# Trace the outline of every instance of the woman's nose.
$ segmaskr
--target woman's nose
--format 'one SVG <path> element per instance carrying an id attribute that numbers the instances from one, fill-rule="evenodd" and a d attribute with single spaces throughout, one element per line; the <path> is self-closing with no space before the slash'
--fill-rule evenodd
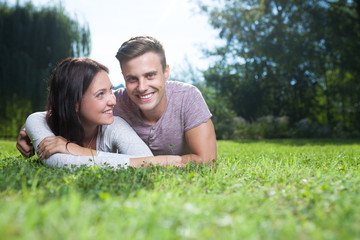
<path id="1" fill-rule="evenodd" d="M 116 99 L 114 94 L 112 93 L 109 98 L 108 101 L 108 105 L 114 106 L 116 103 Z"/>

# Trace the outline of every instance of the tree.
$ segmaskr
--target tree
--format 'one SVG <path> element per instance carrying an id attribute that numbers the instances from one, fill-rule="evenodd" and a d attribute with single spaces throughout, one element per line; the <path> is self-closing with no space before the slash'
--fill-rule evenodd
<path id="1" fill-rule="evenodd" d="M 234 138 L 234 130 L 236 122 L 236 115 L 233 110 L 228 107 L 229 105 L 226 98 L 219 96 L 218 95 L 214 87 L 206 85 L 203 79 L 202 75 L 202 71 L 194 67 L 194 64 L 191 63 L 188 58 L 185 57 L 183 63 L 183 64 L 177 66 L 171 73 L 171 79 L 174 80 L 192 84 L 198 88 L 201 92 L 207 104 L 212 115 L 212 121 L 214 125 L 215 130 L 217 139 L 230 139 Z"/>
<path id="2" fill-rule="evenodd" d="M 209 52 L 209 55 L 221 56 L 221 59 L 204 73 L 206 82 L 217 89 L 219 94 L 228 96 L 234 110 L 239 115 L 250 121 L 265 115 L 281 116 L 285 115 L 290 117 L 290 122 L 294 123 L 304 118 L 333 126 L 340 122 L 346 122 L 348 126 L 355 126 L 359 129 L 359 123 L 355 123 L 355 116 L 359 116 L 359 98 L 358 94 L 359 64 L 359 57 L 358 50 L 360 46 L 359 29 L 359 1 L 335 0 L 224 0 L 212 5 L 199 4 L 203 12 L 208 13 L 210 25 L 219 30 L 219 37 L 227 41 L 225 45 Z M 355 88 L 350 89 L 354 83 L 358 83 Z"/>
<path id="3" fill-rule="evenodd" d="M 19 120 L 17 130 L 23 122 L 26 115 L 34 111 L 44 110 L 46 104 L 47 90 L 47 86 L 46 79 L 50 76 L 51 70 L 61 59 L 72 56 L 78 57 L 83 56 L 88 56 L 90 53 L 90 32 L 87 26 L 81 26 L 74 20 L 69 17 L 62 6 L 56 6 L 37 8 L 29 2 L 22 6 L 18 4 L 10 8 L 6 3 L 0 3 L 0 76 L 1 80 L 0 87 L 0 99 L 2 103 L 0 111 L 0 123 L 2 134 L 11 135 L 17 135 L 17 131 L 3 130 L 9 127 L 9 122 L 13 122 L 14 115 L 6 115 L 9 111 L 5 109 L 10 107 L 15 104 L 19 107 L 26 106 L 25 116 L 21 115 Z M 12 111 L 16 111 L 20 109 L 12 109 Z"/>

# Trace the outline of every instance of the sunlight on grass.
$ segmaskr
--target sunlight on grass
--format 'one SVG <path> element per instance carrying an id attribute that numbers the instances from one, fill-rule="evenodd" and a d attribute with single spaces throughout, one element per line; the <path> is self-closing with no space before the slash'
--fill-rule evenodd
<path id="1" fill-rule="evenodd" d="M 192 164 L 185 169 L 155 167 L 147 169 L 131 169 L 114 171 L 110 169 L 88 168 L 80 168 L 73 172 L 67 170 L 46 168 L 39 163 L 36 158 L 28 159 L 17 158 L 18 154 L 14 142 L 1 142 L 0 177 L 0 235 L 6 239 L 14 238 L 21 239 L 108 239 L 118 236 L 127 239 L 304 239 L 354 239 L 360 235 L 360 176 L 360 141 L 300 140 L 273 140 L 251 141 L 245 140 L 236 142 L 228 141 L 219 141 L 218 146 L 219 158 L 217 166 L 199 166 Z"/>

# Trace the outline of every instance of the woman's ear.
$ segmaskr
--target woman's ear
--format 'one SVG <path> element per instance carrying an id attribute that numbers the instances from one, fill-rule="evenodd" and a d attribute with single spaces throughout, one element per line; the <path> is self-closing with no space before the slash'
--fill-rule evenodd
<path id="1" fill-rule="evenodd" d="M 79 111 L 79 103 L 77 102 L 75 106 L 75 110 L 77 114 Z"/>

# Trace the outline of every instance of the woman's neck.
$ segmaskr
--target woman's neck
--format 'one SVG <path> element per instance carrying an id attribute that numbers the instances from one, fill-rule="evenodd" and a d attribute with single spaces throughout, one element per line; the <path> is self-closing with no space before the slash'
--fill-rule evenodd
<path id="1" fill-rule="evenodd" d="M 83 146 L 88 148 L 90 147 L 95 148 L 92 146 L 96 146 L 96 138 L 98 131 L 98 126 L 93 126 L 95 127 L 84 127 L 85 136 L 83 142 Z"/>

